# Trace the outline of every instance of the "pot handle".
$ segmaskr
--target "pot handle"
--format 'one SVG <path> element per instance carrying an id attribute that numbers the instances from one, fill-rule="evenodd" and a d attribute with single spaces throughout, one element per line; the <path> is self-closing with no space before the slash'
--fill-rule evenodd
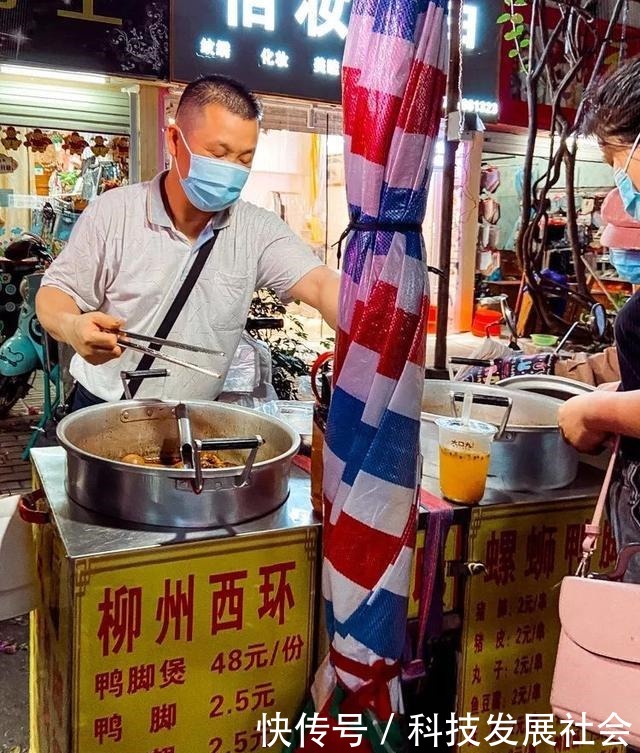
<path id="1" fill-rule="evenodd" d="M 505 412 L 497 433 L 494 439 L 498 440 L 502 438 L 506 430 L 513 406 L 513 402 L 511 398 L 494 395 L 488 395 L 472 394 L 472 403 L 477 404 L 486 405 L 505 408 Z M 457 418 L 456 402 L 460 402 L 464 401 L 465 392 L 451 392 L 451 398 L 453 413 Z"/>
<path id="2" fill-rule="evenodd" d="M 327 362 L 334 358 L 334 354 L 331 350 L 330 352 L 326 352 L 320 355 L 312 365 L 310 374 L 312 390 L 318 402 L 322 403 L 322 398 L 317 387 L 317 377 L 319 369 Z"/>
<path id="3" fill-rule="evenodd" d="M 204 488 L 204 478 L 202 473 L 201 456 L 202 451 L 251 450 L 249 454 L 242 473 L 237 478 L 236 487 L 243 487 L 248 481 L 259 450 L 266 442 L 261 436 L 257 435 L 253 437 L 241 438 L 221 438 L 202 440 L 197 440 L 193 443 L 195 447 L 194 458 L 194 471 L 195 477 L 192 481 L 193 492 L 200 494 Z"/>
<path id="4" fill-rule="evenodd" d="M 130 391 L 129 380 L 134 379 L 161 378 L 170 376 L 168 369 L 149 369 L 151 370 L 131 371 L 120 371 L 120 377 L 123 385 L 124 395 L 127 400 L 131 400 L 132 396 Z"/>
<path id="5" fill-rule="evenodd" d="M 43 489 L 38 489 L 28 494 L 22 495 L 18 502 L 18 512 L 22 520 L 27 523 L 38 525 L 45 525 L 51 522 L 50 512 L 47 510 L 38 510 L 38 504 L 42 501 L 46 499 Z"/>
<path id="6" fill-rule="evenodd" d="M 474 358 L 458 357 L 453 357 L 448 360 L 451 365 L 477 366 L 484 367 L 489 367 L 493 365 L 493 360 L 487 359 Z"/>

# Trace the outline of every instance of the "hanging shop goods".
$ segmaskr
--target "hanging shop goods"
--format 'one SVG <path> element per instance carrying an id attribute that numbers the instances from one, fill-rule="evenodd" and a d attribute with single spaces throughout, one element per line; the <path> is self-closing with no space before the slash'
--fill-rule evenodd
<path id="1" fill-rule="evenodd" d="M 25 146 L 35 153 L 44 153 L 49 146 L 53 144 L 53 142 L 49 135 L 43 132 L 40 128 L 37 128 L 27 133 L 25 139 Z"/>
<path id="2" fill-rule="evenodd" d="M 69 152 L 69 154 L 82 155 L 84 151 L 89 145 L 87 141 L 75 130 L 74 132 L 64 137 L 62 147 L 64 150 Z"/>
<path id="3" fill-rule="evenodd" d="M 0 142 L 7 151 L 16 150 L 21 146 L 22 140 L 19 138 L 20 134 L 14 127 L 10 126 L 1 130 L 4 132 L 4 137 L 0 141 Z"/>
<path id="4" fill-rule="evenodd" d="M 0 226 L 5 225 L 0 241 L 3 247 L 26 231 L 42 236 L 57 255 L 64 247 L 80 214 L 96 196 L 128 182 L 129 136 L 108 137 L 75 131 L 48 130 L 36 128 L 27 132 L 22 141 L 19 130 L 12 126 L 0 126 L 0 131 L 6 135 L 1 141 L 13 150 L 6 154 L 0 153 L 0 173 L 12 176 L 4 186 L 4 201 L 0 206 Z M 49 205 L 53 214 L 53 222 L 47 228 L 41 219 L 45 203 Z"/>
<path id="5" fill-rule="evenodd" d="M 12 173 L 16 171 L 18 167 L 18 162 L 12 157 L 6 154 L 0 153 L 0 174 L 8 174 Z"/>

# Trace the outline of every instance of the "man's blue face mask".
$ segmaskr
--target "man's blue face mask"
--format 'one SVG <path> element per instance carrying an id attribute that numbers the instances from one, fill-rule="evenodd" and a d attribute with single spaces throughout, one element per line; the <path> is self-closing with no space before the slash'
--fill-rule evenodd
<path id="1" fill-rule="evenodd" d="M 614 171 L 614 179 L 620 195 L 625 211 L 633 218 L 640 221 L 640 195 L 627 171 L 632 158 L 640 142 L 640 132 L 634 142 L 623 168 L 619 168 Z"/>
<path id="2" fill-rule="evenodd" d="M 182 140 L 190 154 L 190 167 L 188 175 L 184 178 L 180 174 L 180 181 L 185 194 L 192 205 L 203 212 L 212 213 L 222 211 L 237 202 L 250 174 L 250 168 L 232 163 L 221 159 L 194 154 L 186 141 L 181 129 L 179 129 Z"/>

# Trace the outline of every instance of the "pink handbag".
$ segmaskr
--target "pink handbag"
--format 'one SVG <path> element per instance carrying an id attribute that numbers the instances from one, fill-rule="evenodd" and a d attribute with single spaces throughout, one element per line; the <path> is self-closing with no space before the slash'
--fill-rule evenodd
<path id="1" fill-rule="evenodd" d="M 551 704 L 554 715 L 565 721 L 569 716 L 578 723 L 585 721 L 593 724 L 588 731 L 597 734 L 615 735 L 614 727 L 625 732 L 619 736 L 631 746 L 640 748 L 640 585 L 620 582 L 631 557 L 640 551 L 640 545 L 632 544 L 620 552 L 615 572 L 606 576 L 592 576 L 588 567 L 600 533 L 600 525 L 617 455 L 618 443 L 616 443 L 591 524 L 586 526 L 586 537 L 583 543 L 583 556 L 576 576 L 565 577 L 562 582 L 559 604 L 561 629 L 551 695 Z M 627 732 L 620 720 L 631 725 Z"/>

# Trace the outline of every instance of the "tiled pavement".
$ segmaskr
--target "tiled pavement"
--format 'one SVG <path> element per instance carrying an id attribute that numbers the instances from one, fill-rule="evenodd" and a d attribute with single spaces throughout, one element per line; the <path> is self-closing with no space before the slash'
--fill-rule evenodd
<path id="1" fill-rule="evenodd" d="M 38 375 L 33 388 L 24 401 L 17 404 L 8 418 L 0 419 L 0 496 L 18 493 L 31 487 L 31 474 L 29 462 L 20 458 L 31 434 L 31 428 L 38 420 L 37 412 L 42 402 L 41 375 Z"/>
<path id="2" fill-rule="evenodd" d="M 28 615 L 0 622 L 0 719 L 0 753 L 28 753 L 28 652 L 26 648 L 28 640 Z M 31 473 L 28 461 L 22 461 L 21 456 L 31 434 L 30 426 L 38 420 L 37 411 L 42 401 L 41 378 L 39 374 L 34 387 L 24 403 L 19 403 L 8 418 L 0 420 L 0 497 L 30 488 L 31 482 Z"/>

